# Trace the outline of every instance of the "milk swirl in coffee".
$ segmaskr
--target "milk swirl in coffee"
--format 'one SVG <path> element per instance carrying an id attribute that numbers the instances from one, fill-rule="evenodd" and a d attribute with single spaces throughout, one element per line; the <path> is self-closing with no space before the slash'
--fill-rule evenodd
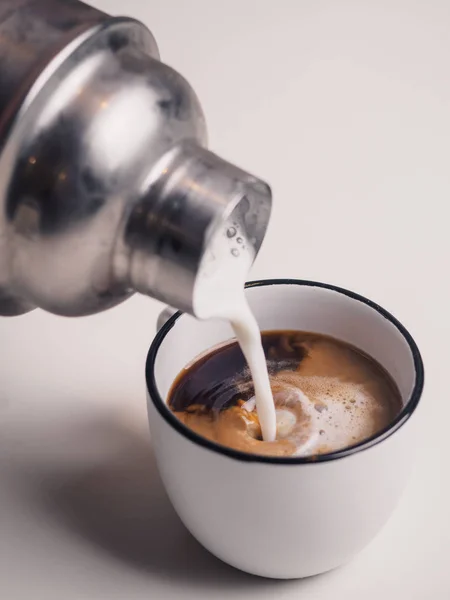
<path id="1" fill-rule="evenodd" d="M 247 363 L 236 341 L 223 344 L 197 359 L 180 374 L 169 395 L 169 406 L 183 423 L 198 434 L 218 443 L 241 451 L 272 456 L 306 456 L 328 453 L 354 445 L 378 433 L 392 421 L 402 408 L 400 393 L 390 375 L 373 359 L 347 343 L 319 334 L 294 331 L 276 331 L 262 333 L 262 342 L 276 414 L 276 428 L 275 439 L 263 439 L 255 397 L 255 389 Z"/>

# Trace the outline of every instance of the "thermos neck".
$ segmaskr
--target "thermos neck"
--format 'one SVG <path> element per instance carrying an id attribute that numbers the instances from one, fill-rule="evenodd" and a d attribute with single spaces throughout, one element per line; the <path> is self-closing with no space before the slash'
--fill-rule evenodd
<path id="1" fill-rule="evenodd" d="M 148 182 L 148 190 L 133 208 L 125 226 L 123 243 L 116 257 L 119 270 L 126 266 L 130 286 L 134 289 L 199 317 L 208 317 L 213 307 L 209 306 L 209 295 L 214 303 L 211 286 L 218 277 L 239 278 L 243 270 L 249 269 L 261 246 L 269 221 L 271 205 L 271 191 L 265 183 L 231 164 L 194 142 L 183 142 L 164 157 L 153 169 Z"/>

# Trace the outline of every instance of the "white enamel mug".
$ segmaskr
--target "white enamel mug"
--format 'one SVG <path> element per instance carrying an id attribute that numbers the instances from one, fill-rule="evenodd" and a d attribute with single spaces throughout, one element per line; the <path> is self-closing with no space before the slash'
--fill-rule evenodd
<path id="1" fill-rule="evenodd" d="M 353 293 L 330 285 L 298 280 L 271 280 L 248 284 L 246 293 L 261 330 L 289 329 L 323 333 L 353 344 L 377 360 L 394 378 L 402 395 L 404 406 L 400 414 L 388 427 L 372 438 L 343 450 L 313 458 L 280 458 L 251 455 L 223 447 L 199 436 L 180 423 L 166 406 L 168 392 L 179 372 L 198 355 L 231 337 L 229 324 L 218 321 L 199 321 L 185 314 L 175 314 L 160 329 L 149 351 L 146 368 L 150 429 L 159 471 L 173 506 L 186 527 L 199 542 L 220 559 L 248 573 L 275 578 L 300 578 L 325 572 L 348 561 L 371 541 L 392 513 L 405 485 L 415 445 L 415 417 L 411 418 L 421 398 L 424 380 L 422 359 L 414 340 L 401 324 L 386 311 L 369 300 Z"/>

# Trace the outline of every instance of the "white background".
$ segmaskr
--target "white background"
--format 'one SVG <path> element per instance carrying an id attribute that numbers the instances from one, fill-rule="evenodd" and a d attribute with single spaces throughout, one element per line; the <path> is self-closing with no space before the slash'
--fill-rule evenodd
<path id="1" fill-rule="evenodd" d="M 449 484 L 450 414 L 448 391 L 450 326 L 449 243 L 450 153 L 450 4 L 446 1 L 402 1 L 189 0 L 97 0 L 97 6 L 114 14 L 127 14 L 141 19 L 153 30 L 164 60 L 185 75 L 199 94 L 207 116 L 211 148 L 272 184 L 275 209 L 266 242 L 251 276 L 255 277 L 302 277 L 334 283 L 367 295 L 395 314 L 410 330 L 421 349 L 426 366 L 426 390 L 420 414 L 423 424 L 419 460 L 398 511 L 377 539 L 352 564 L 324 576 L 302 581 L 278 582 L 255 578 L 231 569 L 209 555 L 185 531 L 169 505 L 156 472 L 147 431 L 143 368 L 159 307 L 152 299 L 135 298 L 105 314 L 78 320 L 63 319 L 36 311 L 20 318 L 0 319 L 0 589 L 5 600 L 36 598 L 50 600 L 171 598 L 295 599 L 448 599 L 450 595 L 450 488 Z"/>

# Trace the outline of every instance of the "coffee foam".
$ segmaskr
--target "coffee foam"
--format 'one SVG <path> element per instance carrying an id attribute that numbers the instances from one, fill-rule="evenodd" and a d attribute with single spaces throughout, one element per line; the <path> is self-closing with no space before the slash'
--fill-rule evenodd
<path id="1" fill-rule="evenodd" d="M 271 378 L 277 415 L 277 439 L 286 439 L 295 445 L 294 456 L 304 456 L 314 454 L 327 453 L 351 446 L 372 435 L 383 422 L 383 407 L 366 388 L 363 384 L 342 381 L 335 377 L 313 376 L 302 376 L 294 372 L 284 372 Z M 256 409 L 253 397 L 241 407 L 251 413 Z"/>

